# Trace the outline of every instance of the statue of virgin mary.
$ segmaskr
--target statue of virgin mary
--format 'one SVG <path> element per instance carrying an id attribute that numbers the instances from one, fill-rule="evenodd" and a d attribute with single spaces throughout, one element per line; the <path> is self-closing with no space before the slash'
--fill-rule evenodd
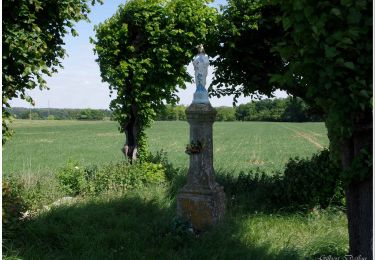
<path id="1" fill-rule="evenodd" d="M 196 90 L 194 94 L 193 103 L 198 103 L 209 104 L 208 93 L 206 89 L 205 89 L 207 73 L 209 64 L 209 59 L 207 55 L 206 55 L 202 44 L 196 47 L 198 48 L 198 53 L 195 57 L 193 61 L 194 70 L 195 72 L 195 76 Z"/>

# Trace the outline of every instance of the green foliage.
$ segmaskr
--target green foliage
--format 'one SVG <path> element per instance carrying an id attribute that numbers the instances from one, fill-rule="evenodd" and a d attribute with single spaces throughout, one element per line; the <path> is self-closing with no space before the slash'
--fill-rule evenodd
<path id="1" fill-rule="evenodd" d="M 343 176 L 343 180 L 345 185 L 349 185 L 352 182 L 360 182 L 366 180 L 373 172 L 373 159 L 372 154 L 367 151 L 366 149 L 362 149 L 359 153 L 354 159 L 351 165 L 346 169 L 345 170 Z"/>
<path id="2" fill-rule="evenodd" d="M 88 4 L 89 0 L 67 0 L 63 1 L 47 0 L 41 1 L 17 0 L 19 1 L 5 0 L 2 6 L 5 15 L 2 20 L 2 26 L 3 30 L 2 35 L 2 84 L 2 88 L 3 144 L 10 133 L 7 121 L 9 114 L 4 110 L 10 106 L 8 102 L 12 99 L 18 97 L 33 104 L 33 100 L 26 94 L 26 90 L 33 89 L 37 87 L 41 89 L 47 89 L 46 81 L 42 78 L 46 75 L 51 76 L 61 65 L 61 59 L 65 57 L 64 43 L 63 38 L 69 31 L 74 36 L 79 35 L 73 28 L 73 23 L 82 20 L 88 21 L 87 15 L 90 11 Z M 91 4 L 102 1 L 91 0 Z"/>
<path id="3" fill-rule="evenodd" d="M 260 170 L 250 171 L 246 173 L 243 172 L 235 179 L 230 175 L 219 176 L 219 180 L 224 186 L 228 195 L 233 198 L 232 203 L 238 203 L 244 201 L 248 201 L 248 206 L 254 210 L 287 209 L 311 209 L 315 207 L 324 208 L 331 206 L 345 207 L 345 196 L 341 176 L 341 172 L 339 168 L 330 161 L 328 149 L 313 155 L 311 159 L 292 158 L 286 163 L 284 173 L 278 172 L 271 176 Z"/>
<path id="4" fill-rule="evenodd" d="M 91 109 L 85 109 L 80 111 L 80 114 L 77 119 L 82 120 L 103 120 L 104 118 L 104 114 L 103 110 Z"/>
<path id="5" fill-rule="evenodd" d="M 46 108 L 31 108 L 33 109 L 18 107 L 13 108 L 9 108 L 5 110 L 10 113 L 11 116 L 18 119 L 30 119 L 31 114 L 31 119 L 54 120 L 102 120 L 106 118 L 110 118 L 112 115 L 111 111 L 107 109 L 68 109 Z"/>
<path id="6" fill-rule="evenodd" d="M 265 99 L 257 101 L 255 100 L 249 103 L 240 105 L 236 108 L 236 119 L 240 121 L 271 121 L 294 122 L 322 121 L 322 118 L 317 111 L 313 111 L 302 99 L 294 97 L 289 97 L 285 99 Z"/>
<path id="7" fill-rule="evenodd" d="M 235 121 L 236 119 L 235 115 L 235 111 L 236 111 L 234 107 L 218 107 L 214 109 L 217 111 L 216 119 L 214 120 L 219 121 Z"/>
<path id="8" fill-rule="evenodd" d="M 9 127 L 12 121 L 12 119 L 11 115 L 8 110 L 3 107 L 2 110 L 2 144 L 5 144 L 7 140 L 9 140 L 13 134 L 15 132 Z M 4 105 L 4 102 L 3 103 Z"/>
<path id="9" fill-rule="evenodd" d="M 283 62 L 280 56 L 273 53 L 274 41 L 283 35 L 282 26 L 274 22 L 279 10 L 275 6 L 269 5 L 264 5 L 264 1 L 243 0 L 239 1 L 235 0 L 229 0 L 227 5 L 223 7 L 215 34 L 212 38 L 213 42 L 211 57 L 216 57 L 211 63 L 214 67 L 214 79 L 209 89 L 212 95 L 219 96 L 234 94 L 234 102 L 240 95 L 251 96 L 258 94 L 263 94 L 270 96 L 272 92 L 276 90 L 275 85 L 269 83 L 270 76 L 270 71 L 274 72 L 282 70 Z"/>
<path id="10" fill-rule="evenodd" d="M 7 180 L 3 180 L 2 185 L 2 232 L 3 238 L 7 239 L 12 238 L 16 231 L 20 229 L 21 223 L 21 218 L 26 210 L 27 209 L 27 205 L 25 201 L 21 195 L 21 190 L 22 188 L 20 183 L 14 178 L 10 179 L 8 178 Z"/>
<path id="11" fill-rule="evenodd" d="M 77 195 L 82 192 L 85 188 L 86 183 L 85 182 L 85 171 L 83 167 L 77 162 L 75 161 L 69 160 L 65 167 L 61 168 L 58 172 L 57 174 L 57 178 L 59 182 L 61 188 L 66 194 L 71 195 Z"/>
<path id="12" fill-rule="evenodd" d="M 325 208 L 330 205 L 345 206 L 344 193 L 341 177 L 341 169 L 331 161 L 328 149 L 323 151 L 318 154 L 313 155 L 311 159 L 301 159 L 297 157 L 292 159 L 286 164 L 284 174 L 283 180 L 279 188 L 279 197 L 281 201 L 285 200 L 287 204 L 294 205 L 306 205 L 310 207 L 318 206 Z"/>
<path id="13" fill-rule="evenodd" d="M 352 138 L 357 127 L 372 127 L 372 98 L 373 94 L 372 85 L 373 59 L 372 61 L 373 44 L 371 40 L 373 28 L 372 1 L 368 0 L 358 1 L 319 1 L 319 2 L 299 0 L 287 1 L 275 0 L 280 6 L 280 20 L 285 32 L 284 36 L 274 48 L 275 52 L 282 56 L 287 61 L 284 73 L 276 73 L 273 77 L 273 82 L 280 85 L 284 88 L 290 88 L 296 78 L 304 88 L 307 96 L 327 114 L 326 122 L 331 142 L 331 150 L 338 161 L 338 154 L 342 149 L 342 140 Z M 362 164 L 365 171 L 370 172 L 367 164 L 363 160 Z M 348 173 L 355 182 L 356 175 Z"/>
<path id="14" fill-rule="evenodd" d="M 126 133 L 130 142 L 143 135 L 144 130 L 164 107 L 164 102 L 175 105 L 179 98 L 175 93 L 178 87 L 185 88 L 185 81 L 191 81 L 191 77 L 187 74 L 186 66 L 191 60 L 195 52 L 195 46 L 205 41 L 209 28 L 215 22 L 216 9 L 206 6 L 206 0 L 184 0 L 170 1 L 154 0 L 150 1 L 142 0 L 131 0 L 120 6 L 115 15 L 95 27 L 96 39 L 92 39 L 98 58 L 102 79 L 109 84 L 110 91 L 118 94 L 111 102 L 110 107 L 116 120 L 120 123 L 120 130 Z M 139 144 L 129 144 L 134 147 Z M 129 129 L 136 129 L 131 133 Z"/>
<path id="15" fill-rule="evenodd" d="M 188 219 L 182 217 L 176 216 L 176 217 L 172 219 L 170 228 L 172 233 L 173 234 L 178 237 L 182 239 L 180 240 L 188 240 L 189 238 L 191 239 L 194 232 L 192 225 Z M 181 241 L 182 243 L 184 242 L 182 241 Z"/>
<path id="16" fill-rule="evenodd" d="M 167 104 L 163 109 L 162 107 L 160 112 L 156 114 L 155 120 L 160 121 L 164 121 L 181 120 L 186 121 L 186 115 L 185 113 L 186 107 L 182 105 L 173 106 Z"/>
<path id="17" fill-rule="evenodd" d="M 145 161 L 137 163 L 131 164 L 127 162 L 111 163 L 103 165 L 99 167 L 95 165 L 85 166 L 77 162 L 72 161 L 68 161 L 67 165 L 59 170 L 57 176 L 60 186 L 65 193 L 69 195 L 83 195 L 98 194 L 106 192 L 124 192 L 131 189 L 140 188 L 148 184 L 158 184 L 166 182 L 166 167 L 160 162 L 156 163 Z"/>
<path id="18" fill-rule="evenodd" d="M 228 1 L 228 5 L 223 9 L 217 30 L 215 56 L 220 55 L 213 63 L 215 67 L 215 79 L 210 89 L 215 96 L 234 94 L 235 98 L 241 95 L 262 94 L 270 95 L 273 90 L 280 88 L 295 96 L 300 97 L 312 107 L 324 113 L 331 143 L 330 147 L 333 159 L 338 160 L 344 140 L 352 138 L 357 129 L 372 127 L 372 52 L 373 44 L 370 40 L 372 35 L 372 0 L 356 1 L 326 1 L 287 0 L 257 1 L 243 0 L 241 1 Z M 352 180 L 355 181 L 355 173 L 346 173 L 352 176 Z M 366 162 L 361 163 L 368 169 Z"/>

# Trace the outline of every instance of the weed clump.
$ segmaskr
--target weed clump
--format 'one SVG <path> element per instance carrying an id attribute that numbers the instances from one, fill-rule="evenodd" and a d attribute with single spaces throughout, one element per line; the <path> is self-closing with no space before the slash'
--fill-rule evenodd
<path id="1" fill-rule="evenodd" d="M 126 161 L 105 164 L 100 166 L 93 165 L 85 166 L 75 161 L 70 161 L 62 168 L 58 171 L 57 176 L 60 188 L 68 195 L 96 195 L 105 192 L 122 192 L 133 189 L 141 188 L 146 185 L 153 184 L 162 184 L 173 178 L 174 170 L 172 166 L 167 161 L 163 155 L 159 153 L 155 155 L 150 155 L 141 162 L 132 163 L 132 164 Z"/>

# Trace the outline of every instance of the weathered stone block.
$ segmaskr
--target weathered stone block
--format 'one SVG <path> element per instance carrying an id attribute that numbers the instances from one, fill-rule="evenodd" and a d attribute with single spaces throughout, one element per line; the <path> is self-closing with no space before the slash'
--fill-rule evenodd
<path id="1" fill-rule="evenodd" d="M 177 198 L 177 214 L 186 218 L 190 221 L 193 227 L 197 231 L 201 231 L 215 224 L 223 218 L 225 213 L 225 195 L 222 186 L 216 186 L 216 188 L 212 190 L 196 190 L 196 191 L 183 189 L 180 193 Z"/>

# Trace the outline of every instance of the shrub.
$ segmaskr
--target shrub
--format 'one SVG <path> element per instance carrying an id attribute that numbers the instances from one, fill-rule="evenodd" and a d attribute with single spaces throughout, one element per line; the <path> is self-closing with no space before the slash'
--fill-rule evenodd
<path id="1" fill-rule="evenodd" d="M 75 161 L 69 160 L 66 166 L 60 169 L 57 174 L 57 178 L 59 182 L 60 187 L 63 191 L 69 195 L 78 195 L 78 194 L 83 192 L 85 188 L 85 172 L 84 167 L 82 167 L 79 163 Z"/>
<path id="2" fill-rule="evenodd" d="M 12 237 L 19 228 L 21 223 L 20 220 L 27 208 L 27 206 L 21 195 L 20 196 L 22 187 L 19 182 L 14 179 L 9 179 L 7 180 L 3 180 L 2 185 L 2 219 L 3 237 L 8 238 Z"/>
<path id="3" fill-rule="evenodd" d="M 96 194 L 112 190 L 113 191 L 124 191 L 130 189 L 141 187 L 142 183 L 141 179 L 139 175 L 141 171 L 138 171 L 137 167 L 125 162 L 121 162 L 117 163 L 111 163 L 104 165 L 96 170 L 88 179 L 87 177 L 88 185 L 87 184 L 88 190 L 87 192 Z"/>
<path id="4" fill-rule="evenodd" d="M 305 205 L 312 207 L 319 205 L 320 207 L 325 208 L 330 205 L 344 206 L 344 192 L 342 186 L 342 182 L 340 179 L 341 172 L 340 168 L 331 161 L 328 150 L 324 150 L 319 153 L 313 155 L 311 159 L 301 159 L 297 157 L 289 160 L 289 161 L 286 165 L 282 182 L 280 182 L 279 195 L 284 202 L 291 205 Z"/>
<path id="5" fill-rule="evenodd" d="M 165 182 L 165 169 L 162 164 L 156 164 L 148 162 L 130 164 L 126 162 L 120 162 L 118 163 L 113 163 L 107 164 L 99 168 L 86 168 L 85 173 L 86 173 L 85 177 L 87 184 L 87 192 L 96 194 L 107 191 L 125 191 L 130 189 L 139 188 L 147 184 L 155 184 Z"/>
<path id="6" fill-rule="evenodd" d="M 156 164 L 154 163 L 146 162 L 141 165 L 142 171 L 143 169 L 144 175 L 143 182 L 146 183 L 162 183 L 166 181 L 165 173 L 165 169 L 163 165 L 160 163 Z"/>
<path id="7" fill-rule="evenodd" d="M 255 210 L 274 209 L 297 209 L 306 208 L 310 209 L 316 207 L 325 208 L 329 206 L 337 206 L 341 207 L 345 206 L 345 197 L 342 182 L 340 178 L 341 174 L 340 168 L 331 162 L 328 149 L 313 155 L 311 159 L 291 158 L 286 165 L 284 173 L 277 172 L 272 175 L 268 175 L 260 170 L 252 171 L 247 173 L 241 172 L 237 178 L 233 178 L 230 174 L 218 176 L 218 181 L 224 185 L 227 196 L 231 198 L 230 202 L 237 205 L 241 204 L 248 208 Z"/>
<path id="8" fill-rule="evenodd" d="M 100 166 L 92 165 L 84 167 L 76 162 L 70 161 L 58 172 L 57 176 L 59 184 L 63 191 L 70 195 L 87 194 L 97 194 L 110 191 L 124 191 L 141 187 L 148 184 L 158 184 L 166 182 L 167 178 L 166 174 L 167 166 L 160 159 L 163 157 L 152 157 L 153 161 L 145 161 L 132 164 L 126 162 L 110 163 Z"/>
<path id="9" fill-rule="evenodd" d="M 272 200 L 274 191 L 279 179 L 278 175 L 271 176 L 262 171 L 258 167 L 258 169 L 247 172 L 241 172 L 236 179 L 230 174 L 218 175 L 217 181 L 224 186 L 225 192 L 227 196 L 229 205 L 238 207 L 243 208 L 243 207 L 247 210 L 254 210 L 258 211 L 267 210 L 278 205 L 274 205 Z"/>
<path id="10" fill-rule="evenodd" d="M 179 169 L 176 168 L 168 161 L 166 152 L 163 151 L 163 150 L 159 150 L 161 151 L 158 151 L 154 154 L 150 153 L 145 157 L 144 161 L 147 162 L 156 164 L 160 164 L 164 167 L 165 171 L 164 170 L 165 174 L 166 181 L 171 182 L 175 179 L 179 172 Z"/>

